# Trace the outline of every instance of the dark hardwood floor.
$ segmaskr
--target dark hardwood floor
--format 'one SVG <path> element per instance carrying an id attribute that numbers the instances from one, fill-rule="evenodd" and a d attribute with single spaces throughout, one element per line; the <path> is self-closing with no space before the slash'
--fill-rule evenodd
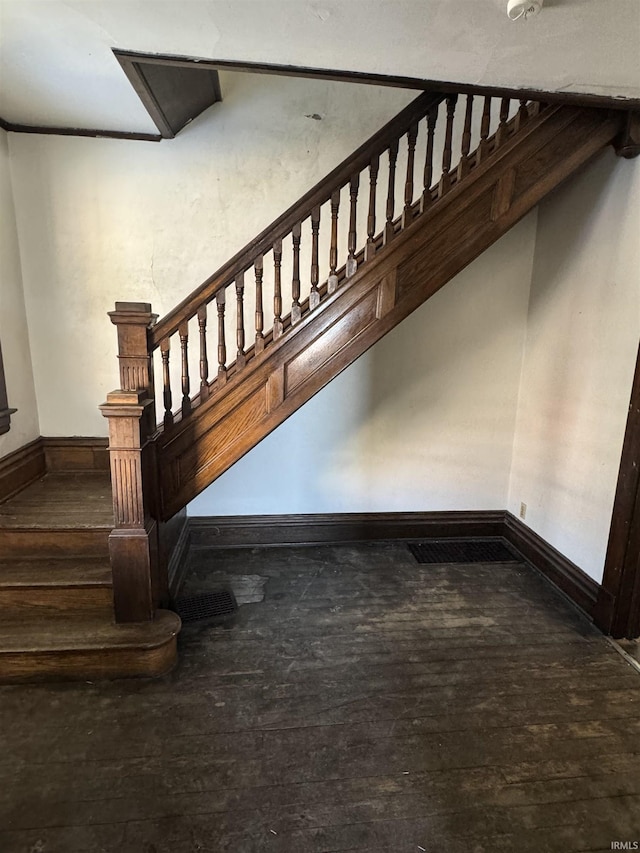
<path id="1" fill-rule="evenodd" d="M 40 530 L 50 528 L 103 528 L 110 531 L 114 525 L 111 485 L 108 471 L 84 471 L 79 473 L 57 472 L 48 473 L 41 479 L 33 483 L 8 500 L 0 504 L 0 530 L 19 528 Z"/>
<path id="2" fill-rule="evenodd" d="M 611 841 L 640 841 L 640 674 L 534 571 L 521 564 L 419 566 L 403 544 L 379 543 L 355 546 L 195 551 L 185 593 L 231 584 L 243 605 L 228 627 L 184 626 L 178 668 L 161 680 L 0 687 L 0 849 L 6 853 L 259 853 L 366 853 L 501 853 L 564 853 L 611 850 Z"/>

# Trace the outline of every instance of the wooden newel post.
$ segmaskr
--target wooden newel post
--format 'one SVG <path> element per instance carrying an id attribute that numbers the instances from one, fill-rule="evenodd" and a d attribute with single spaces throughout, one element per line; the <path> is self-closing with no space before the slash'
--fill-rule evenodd
<path id="1" fill-rule="evenodd" d="M 109 423 L 109 445 L 115 526 L 108 539 L 113 579 L 115 618 L 119 623 L 152 620 L 155 611 L 166 596 L 166 579 L 162 578 L 159 564 L 158 529 L 155 518 L 156 470 L 153 444 L 150 440 L 156 429 L 154 384 L 152 355 L 147 335 L 157 318 L 147 303 L 119 303 L 109 316 L 118 329 L 118 352 L 121 388 L 107 395 L 107 401 L 100 408 Z"/>

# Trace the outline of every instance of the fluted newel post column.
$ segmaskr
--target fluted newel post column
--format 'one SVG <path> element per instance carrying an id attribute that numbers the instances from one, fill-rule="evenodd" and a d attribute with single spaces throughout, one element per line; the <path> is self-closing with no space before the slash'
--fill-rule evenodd
<path id="1" fill-rule="evenodd" d="M 155 610 L 166 597 L 166 579 L 159 565 L 158 530 L 155 518 L 156 470 L 153 445 L 150 440 L 156 428 L 153 372 L 151 350 L 148 344 L 148 332 L 158 318 L 147 303 L 116 303 L 116 310 L 108 314 L 118 330 L 118 352 L 121 388 L 108 394 L 107 400 L 100 408 L 109 423 L 109 445 L 115 526 L 108 539 L 112 571 L 115 615 L 119 623 L 152 620 Z"/>

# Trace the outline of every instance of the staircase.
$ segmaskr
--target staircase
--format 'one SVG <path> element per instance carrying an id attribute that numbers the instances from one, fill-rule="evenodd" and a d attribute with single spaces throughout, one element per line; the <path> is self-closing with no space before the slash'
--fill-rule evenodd
<path id="1" fill-rule="evenodd" d="M 24 514 L 36 491 L 20 493 L 0 507 L 0 544 L 4 545 L 0 594 L 17 621 L 0 634 L 0 678 L 57 675 L 157 674 L 174 661 L 179 619 L 165 609 L 168 597 L 167 567 L 184 506 L 305 402 L 500 237 L 562 181 L 614 141 L 627 153 L 627 116 L 620 112 L 527 101 L 424 93 L 412 103 L 159 322 L 147 303 L 118 303 L 110 316 L 118 331 L 120 385 L 100 408 L 109 422 L 113 512 L 105 508 L 108 480 L 99 481 L 98 516 L 70 535 L 62 512 L 45 523 L 41 514 L 25 536 Z M 36 488 L 60 494 L 61 485 L 49 474 Z M 86 479 L 65 480 L 67 490 L 90 488 Z M 21 506 L 21 523 L 6 521 Z M 86 519 L 91 502 L 87 500 L 79 517 Z"/>
<path id="2" fill-rule="evenodd" d="M 174 664 L 180 621 L 174 613 L 158 610 L 153 620 L 122 626 L 114 623 L 112 579 L 107 540 L 114 523 L 109 471 L 79 471 L 64 469 L 50 471 L 0 505 L 0 605 L 3 616 L 0 626 L 0 680 L 7 682 L 56 677 L 90 678 L 161 674 Z"/>

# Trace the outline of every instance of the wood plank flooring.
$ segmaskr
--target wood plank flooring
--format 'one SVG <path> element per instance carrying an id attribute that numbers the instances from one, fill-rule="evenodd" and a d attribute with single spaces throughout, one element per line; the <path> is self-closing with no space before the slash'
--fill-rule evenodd
<path id="1" fill-rule="evenodd" d="M 640 674 L 534 571 L 519 563 L 434 566 L 418 565 L 402 543 L 371 543 L 367 545 L 194 551 L 185 594 L 230 584 L 247 600 L 230 626 L 184 625 L 179 666 L 162 680 L 0 687 L 0 849 L 6 853 L 263 853 L 506 853 L 573 853 L 611 850 L 611 841 L 640 841 Z"/>
<path id="2" fill-rule="evenodd" d="M 111 488 L 109 472 L 85 472 L 78 473 L 58 472 L 49 473 L 0 505 L 0 529 L 101 528 L 110 530 L 114 525 Z"/>

